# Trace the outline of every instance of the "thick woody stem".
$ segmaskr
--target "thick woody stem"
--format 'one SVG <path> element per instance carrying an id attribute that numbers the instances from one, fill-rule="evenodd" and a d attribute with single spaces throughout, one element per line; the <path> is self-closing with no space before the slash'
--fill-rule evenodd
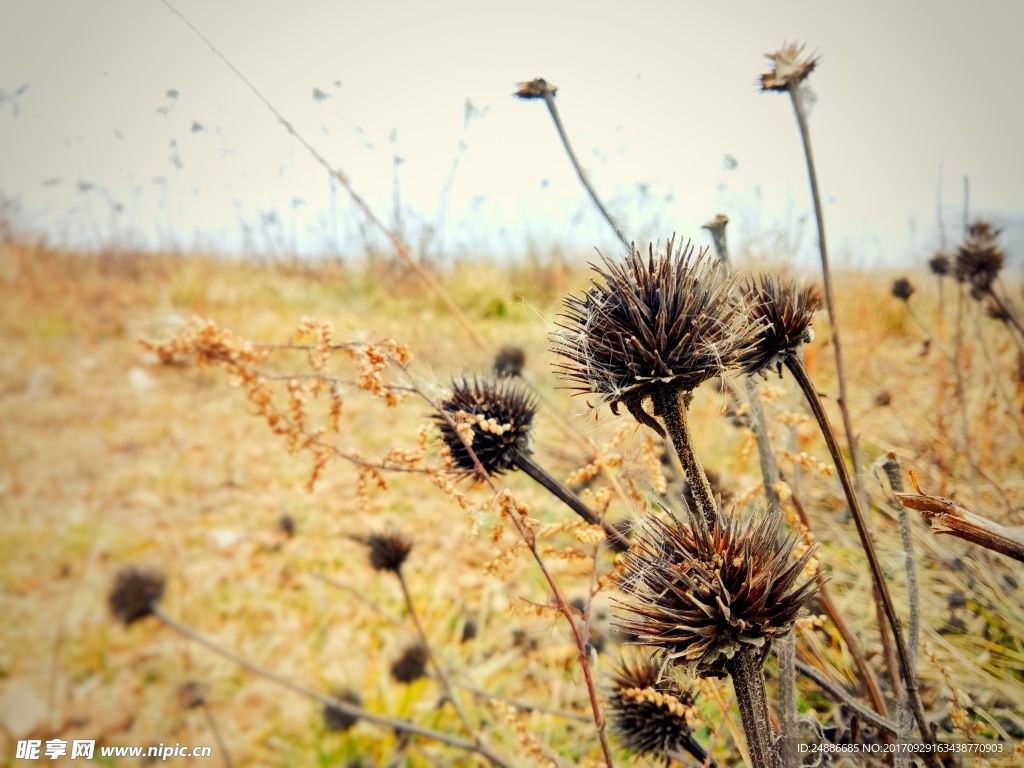
<path id="1" fill-rule="evenodd" d="M 759 650 L 755 649 L 745 649 L 737 653 L 725 666 L 732 679 L 746 737 L 752 768 L 776 768 L 777 754 L 774 745 L 774 733 L 769 713 L 765 683 Z"/>
<path id="2" fill-rule="evenodd" d="M 713 530 L 718 519 L 718 510 L 709 481 L 697 456 L 692 436 L 687 424 L 686 415 L 693 396 L 691 391 L 683 392 L 681 399 L 678 390 L 670 389 L 662 389 L 652 396 L 655 415 L 661 417 L 676 450 L 698 509 L 707 523 L 709 529 Z"/>

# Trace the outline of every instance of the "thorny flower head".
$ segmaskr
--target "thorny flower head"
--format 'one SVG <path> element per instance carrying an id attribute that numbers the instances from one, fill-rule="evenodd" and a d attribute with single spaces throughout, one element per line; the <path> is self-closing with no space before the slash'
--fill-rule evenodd
<path id="1" fill-rule="evenodd" d="M 463 474 L 476 475 L 478 471 L 462 437 L 471 438 L 471 447 L 488 475 L 497 475 L 515 468 L 517 459 L 530 455 L 529 441 L 532 422 L 538 407 L 537 400 L 524 384 L 514 379 L 491 380 L 474 378 L 452 381 L 452 395 L 441 403 L 440 411 L 433 416 L 439 427 L 442 439 L 450 451 L 454 466 Z M 456 429 L 449 423 L 449 419 L 456 424 Z"/>
<path id="2" fill-rule="evenodd" d="M 548 82 L 542 78 L 537 78 L 531 81 L 522 81 L 517 83 L 517 91 L 513 94 L 519 98 L 527 100 L 544 98 L 545 94 L 550 94 L 554 96 L 558 90 L 556 86 Z"/>
<path id="3" fill-rule="evenodd" d="M 760 328 L 755 344 L 747 350 L 741 361 L 744 373 L 751 375 L 757 373 L 765 374 L 770 369 L 780 370 L 787 358 L 796 354 L 800 346 L 813 340 L 814 336 L 812 322 L 814 314 L 822 303 L 821 294 L 815 285 L 800 286 L 792 280 L 775 276 L 762 274 L 755 278 L 748 278 L 743 288 L 744 302 L 752 326 Z"/>
<path id="4" fill-rule="evenodd" d="M 551 349 L 566 360 L 555 367 L 570 390 L 597 395 L 597 404 L 625 405 L 642 422 L 640 401 L 659 391 L 691 392 L 703 382 L 736 367 L 755 345 L 759 327 L 750 323 L 745 310 L 729 298 L 737 284 L 734 275 L 723 275 L 705 248 L 695 254 L 692 245 L 674 250 L 674 237 L 656 255 L 652 243 L 646 258 L 634 247 L 621 263 L 602 256 L 604 266 L 592 266 L 599 277 L 581 296 L 567 296 L 562 321 L 551 337 Z"/>
<path id="5" fill-rule="evenodd" d="M 495 375 L 499 378 L 512 378 L 521 376 L 525 365 L 526 357 L 525 352 L 522 347 L 511 345 L 507 345 L 502 347 L 494 358 L 493 367 Z"/>
<path id="6" fill-rule="evenodd" d="M 637 658 L 632 661 L 623 660 L 612 674 L 610 690 L 607 695 L 609 719 L 612 729 L 629 749 L 643 755 L 667 759 L 669 754 L 685 750 L 702 762 L 707 754 L 691 734 L 691 723 L 696 714 L 693 693 L 681 689 L 674 682 L 662 677 L 660 665 L 649 659 Z"/>
<path id="7" fill-rule="evenodd" d="M 358 717 L 347 712 L 335 705 L 325 704 L 322 711 L 325 729 L 331 732 L 345 732 L 352 728 L 358 721 Z M 363 706 L 361 697 L 354 689 L 346 688 L 335 688 L 331 693 L 333 699 L 359 707 Z"/>
<path id="8" fill-rule="evenodd" d="M 798 584 L 799 577 L 816 549 L 810 546 L 798 560 L 791 557 L 797 540 L 795 532 L 779 546 L 778 533 L 784 516 L 777 508 L 771 508 L 762 515 L 722 515 L 711 530 L 700 513 L 689 512 L 689 528 L 674 518 L 670 523 L 652 516 L 646 520 L 632 548 L 623 558 L 624 575 L 619 585 L 631 599 L 624 605 L 628 612 L 619 626 L 637 637 L 638 644 L 658 647 L 666 664 L 690 664 L 699 676 L 724 676 L 726 662 L 743 648 L 756 648 L 766 655 L 772 641 L 788 633 L 804 604 L 818 591 L 815 579 Z"/>
<path id="9" fill-rule="evenodd" d="M 995 228 L 989 221 L 979 221 L 969 226 L 962 243 L 958 249 L 955 266 L 955 275 L 958 281 L 970 284 L 977 294 L 987 293 L 1004 264 L 1005 254 L 999 245 L 998 240 L 1001 230 Z"/>
<path id="10" fill-rule="evenodd" d="M 408 538 L 399 532 L 390 530 L 383 533 L 371 534 L 366 540 L 369 550 L 369 557 L 371 565 L 376 571 L 389 571 L 398 573 L 413 547 L 413 542 Z"/>
<path id="11" fill-rule="evenodd" d="M 397 682 L 409 684 L 425 676 L 426 672 L 426 665 L 429 658 L 429 651 L 423 644 L 418 643 L 408 647 L 391 666 L 391 675 Z"/>
<path id="12" fill-rule="evenodd" d="M 804 47 L 793 44 L 786 44 L 776 52 L 765 54 L 774 65 L 772 70 L 760 76 L 760 86 L 763 91 L 788 91 L 791 83 L 800 83 L 813 71 L 817 64 L 817 57 L 813 56 L 802 58 Z"/>
<path id="13" fill-rule="evenodd" d="M 949 274 L 952 270 L 952 266 L 950 258 L 945 254 L 940 252 L 930 259 L 928 263 L 931 271 L 935 274 L 941 277 Z"/>
<path id="14" fill-rule="evenodd" d="M 912 296 L 916 289 L 908 278 L 904 277 L 894 281 L 891 291 L 893 296 L 906 302 Z"/>
<path id="15" fill-rule="evenodd" d="M 155 607 L 163 595 L 165 584 L 165 576 L 159 571 L 131 566 L 118 572 L 113 589 L 108 597 L 108 602 L 113 614 L 127 625 L 152 614 Z"/>

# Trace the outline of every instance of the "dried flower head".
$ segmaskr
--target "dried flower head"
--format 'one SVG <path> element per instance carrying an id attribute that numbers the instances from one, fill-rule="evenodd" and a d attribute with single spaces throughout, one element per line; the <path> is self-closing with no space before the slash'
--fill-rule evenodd
<path id="1" fill-rule="evenodd" d="M 529 442 L 532 422 L 538 407 L 536 399 L 525 385 L 514 379 L 496 381 L 475 379 L 452 380 L 452 395 L 441 403 L 440 408 L 457 426 L 464 425 L 469 431 L 465 433 L 472 436 L 471 445 L 473 451 L 488 474 L 497 475 L 515 468 L 517 459 L 530 455 Z M 442 439 L 450 451 L 454 465 L 461 472 L 472 475 L 477 474 L 476 466 L 459 433 L 442 414 L 438 413 L 433 417 L 438 423 Z"/>
<path id="2" fill-rule="evenodd" d="M 916 289 L 907 277 L 903 277 L 894 281 L 891 291 L 893 296 L 906 302 L 912 296 Z"/>
<path id="3" fill-rule="evenodd" d="M 566 360 L 556 367 L 567 388 L 597 396 L 597 404 L 626 405 L 638 420 L 645 422 L 639 402 L 658 391 L 691 391 L 705 381 L 736 367 L 755 345 L 759 327 L 750 324 L 745 311 L 729 298 L 737 282 L 733 275 L 723 275 L 705 248 L 695 255 L 692 244 L 674 250 L 674 237 L 656 255 L 652 244 L 646 258 L 634 247 L 621 263 L 603 257 L 604 267 L 592 266 L 603 282 L 596 281 L 580 296 L 566 297 L 563 320 L 551 337 L 551 349 Z"/>
<path id="4" fill-rule="evenodd" d="M 952 265 L 950 257 L 943 253 L 938 253 L 927 262 L 931 271 L 935 274 L 941 277 L 950 274 L 952 269 Z"/>
<path id="5" fill-rule="evenodd" d="M 335 705 L 325 704 L 322 711 L 325 729 L 331 732 L 346 732 L 358 722 L 358 716 L 347 713 Z M 354 689 L 347 688 L 337 688 L 331 691 L 331 697 L 339 701 L 361 707 L 362 703 L 361 697 Z"/>
<path id="6" fill-rule="evenodd" d="M 525 363 L 525 352 L 521 347 L 506 345 L 501 348 L 495 357 L 493 367 L 495 375 L 499 378 L 504 378 L 517 377 L 521 376 Z"/>
<path id="7" fill-rule="evenodd" d="M 775 52 L 764 55 L 775 65 L 772 70 L 760 76 L 760 86 L 763 91 L 787 91 L 792 83 L 800 83 L 813 71 L 817 64 L 818 59 L 814 56 L 802 58 L 804 47 L 793 44 L 784 44 L 782 48 Z"/>
<path id="8" fill-rule="evenodd" d="M 429 651 L 424 645 L 418 643 L 408 647 L 391 666 L 391 675 L 397 682 L 409 684 L 423 677 L 426 672 L 426 666 L 429 659 Z"/>
<path id="9" fill-rule="evenodd" d="M 689 512 L 690 527 L 686 527 L 677 519 L 667 522 L 653 516 L 647 519 L 631 550 L 624 555 L 620 586 L 631 598 L 620 628 L 637 636 L 639 644 L 659 647 L 665 662 L 691 664 L 700 676 L 724 676 L 726 662 L 743 648 L 756 648 L 766 655 L 772 640 L 783 636 L 790 630 L 799 612 L 818 589 L 816 580 L 796 583 L 816 548 L 810 547 L 798 558 L 791 557 L 797 540 L 795 532 L 780 545 L 778 535 L 783 518 L 782 512 L 771 507 L 764 515 L 722 515 L 710 531 L 700 512 Z"/>
<path id="10" fill-rule="evenodd" d="M 367 537 L 366 542 L 369 548 L 369 557 L 371 566 L 378 571 L 389 571 L 398 573 L 412 549 L 413 542 L 398 531 L 390 530 L 383 533 L 375 533 Z"/>
<path id="11" fill-rule="evenodd" d="M 1001 230 L 995 228 L 989 221 L 979 221 L 969 226 L 962 243 L 958 249 L 955 267 L 955 275 L 958 281 L 970 284 L 977 293 L 987 293 L 996 277 L 1003 267 L 1005 260 L 1005 254 L 999 244 L 998 240 Z"/>
<path id="12" fill-rule="evenodd" d="M 648 659 L 637 658 L 632 661 L 624 660 L 612 674 L 610 690 L 607 695 L 609 720 L 613 730 L 629 749 L 643 755 L 667 759 L 669 754 L 685 750 L 702 763 L 706 757 L 706 752 L 692 735 L 686 716 L 693 706 L 694 698 L 692 692 L 680 690 L 675 683 L 661 677 L 659 665 Z"/>
<path id="13" fill-rule="evenodd" d="M 162 597 L 165 586 L 165 576 L 159 571 L 131 566 L 118 571 L 114 586 L 107 600 L 114 615 L 127 625 L 152 614 L 156 604 Z"/>
<path id="14" fill-rule="evenodd" d="M 517 83 L 517 91 L 513 94 L 522 99 L 535 99 L 544 98 L 545 94 L 548 93 L 554 96 L 558 90 L 557 87 L 542 78 L 537 78 L 531 81 L 522 81 Z"/>
<path id="15" fill-rule="evenodd" d="M 820 291 L 813 285 L 800 286 L 792 280 L 776 276 L 762 274 L 754 278 L 748 278 L 743 288 L 744 301 L 752 326 L 760 329 L 755 344 L 747 350 L 741 361 L 744 373 L 750 374 L 759 373 L 764 374 L 771 369 L 780 370 L 787 358 L 796 354 L 801 345 L 812 341 L 814 337 L 812 324 L 813 316 L 822 303 Z"/>

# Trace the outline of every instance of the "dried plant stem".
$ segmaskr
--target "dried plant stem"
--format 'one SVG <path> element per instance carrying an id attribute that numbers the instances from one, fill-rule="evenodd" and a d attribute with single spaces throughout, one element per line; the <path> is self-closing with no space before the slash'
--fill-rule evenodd
<path id="1" fill-rule="evenodd" d="M 686 415 L 693 396 L 692 392 L 683 392 L 681 397 L 677 390 L 662 388 L 652 397 L 655 415 L 661 417 L 671 438 L 688 481 L 697 507 L 707 522 L 709 530 L 713 530 L 719 518 L 717 507 L 709 481 L 697 456 L 693 439 L 687 423 Z"/>
<path id="2" fill-rule="evenodd" d="M 764 410 L 759 397 L 756 384 L 751 377 L 747 377 L 745 383 L 751 418 L 751 428 L 755 435 L 766 498 L 771 506 L 781 509 L 782 505 L 776 486 L 780 479 L 780 474 L 778 466 L 768 433 Z M 779 533 L 780 541 L 784 539 L 785 534 L 781 527 Z"/>
<path id="3" fill-rule="evenodd" d="M 526 527 L 517 514 L 508 515 L 524 544 L 525 543 L 538 566 L 555 600 L 559 611 L 567 621 L 576 647 L 581 668 L 583 672 L 593 715 L 593 719 L 598 735 L 606 768 L 615 768 L 607 738 L 606 725 L 600 706 L 599 698 L 587 650 L 587 643 L 580 631 L 568 602 L 537 549 L 535 535 L 531 529 Z M 439 414 L 446 420 L 453 431 L 460 436 L 468 454 L 472 459 L 477 476 L 485 481 L 495 496 L 499 493 L 498 489 L 490 475 L 481 463 L 471 444 L 463 438 L 450 414 L 438 406 L 421 388 L 415 386 L 406 366 L 395 361 L 409 378 L 419 396 L 435 412 Z"/>
<path id="4" fill-rule="evenodd" d="M 201 704 L 207 724 L 211 731 L 222 755 L 226 768 L 234 768 L 234 764 L 220 730 L 214 717 L 209 705 L 204 702 Z"/>
<path id="5" fill-rule="evenodd" d="M 963 451 L 968 460 L 969 476 L 972 492 L 976 505 L 980 505 L 980 494 L 978 486 L 976 465 L 971 452 L 966 396 L 963 378 L 962 356 L 963 342 L 963 317 L 965 310 L 965 298 L 962 284 L 958 289 L 958 296 L 954 361 L 954 369 L 957 395 L 960 407 L 962 431 L 964 443 Z"/>
<path id="6" fill-rule="evenodd" d="M 920 640 L 920 601 L 918 580 L 909 518 L 906 509 L 899 504 L 899 520 L 907 577 L 909 612 L 908 640 L 911 663 L 916 665 L 917 651 Z M 900 690 L 898 702 L 897 719 L 900 741 L 908 741 L 912 732 L 912 716 L 906 690 Z M 898 461 L 892 452 L 882 459 L 881 467 L 888 477 L 892 493 L 902 492 L 904 488 Z M 895 757 L 895 768 L 905 768 L 909 763 L 909 753 L 898 752 Z"/>
<path id="7" fill-rule="evenodd" d="M 824 609 L 826 614 L 836 627 L 848 649 L 860 676 L 861 681 L 874 709 L 878 714 L 883 716 L 887 715 L 887 708 L 874 671 L 867 662 L 857 639 L 849 628 L 841 612 L 832 600 L 826 584 L 821 583 L 817 597 Z"/>
<path id="8" fill-rule="evenodd" d="M 760 651 L 756 649 L 742 649 L 725 665 L 732 679 L 746 736 L 747 744 L 753 768 L 775 768 L 776 754 L 774 747 L 774 734 L 770 719 Z"/>
<path id="9" fill-rule="evenodd" d="M 892 735 L 897 735 L 897 725 L 893 723 L 887 718 L 861 704 L 857 699 L 842 688 L 830 680 L 821 672 L 815 668 L 801 662 L 796 662 L 795 668 L 803 675 L 812 680 L 839 702 L 844 704 L 867 722 Z"/>
<path id="10" fill-rule="evenodd" d="M 850 459 L 854 468 L 855 484 L 858 493 L 862 496 L 864 492 L 858 460 L 857 441 L 849 413 L 848 392 L 838 326 L 830 268 L 827 251 L 823 213 L 807 119 L 799 81 L 794 79 L 789 82 L 788 87 L 796 116 L 803 144 L 808 171 L 819 238 L 819 247 L 822 263 L 823 279 L 826 301 L 831 327 L 839 390 L 839 404 L 849 449 Z"/>
<path id="11" fill-rule="evenodd" d="M 188 626 L 181 623 L 162 612 L 159 608 L 154 608 L 153 615 L 168 628 L 201 645 L 252 673 L 278 685 L 325 705 L 335 708 L 353 717 L 389 729 L 434 740 L 452 747 L 480 754 L 496 766 L 510 768 L 511 765 L 482 745 L 477 744 L 405 721 L 385 717 L 368 712 L 354 704 L 319 693 L 257 665 L 225 648 Z"/>
<path id="12" fill-rule="evenodd" d="M 356 192 L 347 176 L 339 169 L 333 166 L 307 141 L 269 100 L 204 34 L 167 0 L 160 0 L 166 7 L 186 24 L 211 50 L 249 89 L 278 120 L 288 133 L 302 145 L 307 151 L 347 192 L 364 214 L 392 243 L 401 258 L 442 302 L 462 326 L 478 348 L 485 349 L 486 345 L 481 335 L 432 274 L 414 258 L 400 237 L 380 220 L 361 196 Z"/>
<path id="13" fill-rule="evenodd" d="M 542 95 L 564 148 L 577 175 L 596 207 L 611 227 L 622 244 L 627 250 L 631 247 L 618 225 L 604 206 L 589 182 L 572 148 L 559 115 L 553 93 L 545 90 Z"/>
<path id="14" fill-rule="evenodd" d="M 918 689 L 916 677 L 900 622 L 895 610 L 860 504 L 858 496 L 853 487 L 838 444 L 826 413 L 802 364 L 798 359 L 791 357 L 786 360 L 787 367 L 797 381 L 817 419 L 835 465 L 855 523 L 886 617 L 891 627 L 895 641 L 899 665 L 913 708 L 915 717 L 923 740 L 934 744 L 934 736 L 929 727 Z M 928 760 L 929 764 L 935 764 L 937 760 L 933 754 Z"/>
<path id="15" fill-rule="evenodd" d="M 591 723 L 593 718 L 589 715 L 559 710 L 544 706 L 507 697 L 500 696 L 469 684 L 455 681 L 453 685 L 480 698 L 508 703 L 517 709 L 527 712 L 536 712 L 574 721 L 586 723 Z"/>
<path id="16" fill-rule="evenodd" d="M 896 498 L 903 506 L 920 512 L 935 534 L 948 534 L 1000 553 L 1024 563 L 1024 536 L 1017 530 L 996 523 L 973 512 L 954 500 L 923 494 L 917 485 L 916 474 L 910 471 L 917 493 L 895 493 Z"/>
<path id="17" fill-rule="evenodd" d="M 580 517 L 590 524 L 601 527 L 604 531 L 609 541 L 617 550 L 624 551 L 629 548 L 630 544 L 628 537 L 624 535 L 590 509 L 579 497 L 545 470 L 530 457 L 519 457 L 516 461 L 516 467 L 524 472 L 535 481 L 568 506 Z"/>
<path id="18" fill-rule="evenodd" d="M 795 650 L 796 642 L 795 631 L 791 631 L 778 645 L 777 653 L 779 662 L 778 696 L 782 734 L 780 755 L 782 768 L 792 768 L 800 766 L 800 758 L 797 748 L 796 730 L 797 726 L 797 691 L 795 683 Z"/>
<path id="19" fill-rule="evenodd" d="M 400 584 L 407 608 L 424 648 L 426 649 L 446 696 L 451 702 L 467 734 L 473 739 L 475 743 L 480 744 L 481 740 L 470 723 L 452 686 L 447 674 L 426 634 L 414 605 L 408 585 L 402 571 L 399 569 L 395 571 Z"/>

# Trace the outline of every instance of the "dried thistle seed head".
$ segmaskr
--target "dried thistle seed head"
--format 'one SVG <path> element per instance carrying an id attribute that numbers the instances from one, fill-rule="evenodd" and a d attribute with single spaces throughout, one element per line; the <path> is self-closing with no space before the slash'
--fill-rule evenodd
<path id="1" fill-rule="evenodd" d="M 322 711 L 325 729 L 331 732 L 346 732 L 358 722 L 359 718 L 344 711 L 335 705 L 325 704 Z M 354 689 L 346 688 L 336 688 L 331 691 L 331 697 L 338 700 L 361 708 L 362 704 L 361 696 Z"/>
<path id="2" fill-rule="evenodd" d="M 533 99 L 544 98 L 545 93 L 550 93 L 553 97 L 558 90 L 557 87 L 542 78 L 537 78 L 531 81 L 522 81 L 517 83 L 517 91 L 513 94 L 519 98 L 524 99 Z"/>
<path id="3" fill-rule="evenodd" d="M 441 403 L 440 408 L 443 413 L 433 415 L 439 427 L 442 439 L 450 451 L 453 462 L 459 472 L 469 475 L 477 475 L 477 469 L 461 435 L 449 422 L 445 415 L 459 427 L 465 427 L 464 434 L 472 436 L 471 445 L 473 451 L 488 474 L 497 475 L 516 468 L 516 460 L 530 455 L 529 441 L 532 422 L 538 407 L 536 399 L 524 384 L 512 378 L 498 381 L 474 379 L 453 380 L 451 396 Z"/>
<path id="4" fill-rule="evenodd" d="M 391 666 L 391 675 L 397 682 L 409 684 L 423 677 L 426 672 L 426 666 L 429 659 L 429 651 L 424 645 L 418 643 L 408 647 Z"/>
<path id="5" fill-rule="evenodd" d="M 903 277 L 894 281 L 891 291 L 893 296 L 906 302 L 912 296 L 916 289 L 907 277 Z"/>
<path id="6" fill-rule="evenodd" d="M 128 566 L 117 573 L 114 586 L 108 597 L 108 602 L 113 614 L 127 625 L 150 615 L 161 598 L 165 587 L 165 576 L 157 570 Z"/>
<path id="7" fill-rule="evenodd" d="M 413 542 L 398 531 L 390 530 L 385 532 L 372 534 L 366 539 L 369 550 L 370 565 L 377 571 L 389 571 L 398 573 L 412 549 Z"/>
<path id="8" fill-rule="evenodd" d="M 499 378 L 512 378 L 521 376 L 525 363 L 525 351 L 520 347 L 516 346 L 506 345 L 500 349 L 494 360 L 493 367 L 495 375 Z"/>
<path id="9" fill-rule="evenodd" d="M 955 275 L 958 281 L 970 284 L 976 293 L 980 295 L 989 291 L 993 282 L 1004 266 L 1005 254 L 998 241 L 1001 230 L 995 228 L 989 221 L 979 221 L 969 226 L 963 242 L 958 249 L 955 266 Z"/>
<path id="10" fill-rule="evenodd" d="M 802 571 L 814 553 L 813 546 L 794 560 L 795 533 L 780 545 L 777 537 L 784 516 L 772 507 L 761 516 L 733 514 L 721 517 L 710 531 L 701 513 L 690 511 L 688 528 L 677 519 L 667 522 L 652 516 L 645 521 L 640 534 L 623 558 L 619 587 L 630 597 L 619 627 L 637 636 L 639 644 L 657 647 L 668 664 L 690 664 L 699 676 L 725 676 L 725 663 L 743 648 L 756 648 L 766 655 L 773 640 L 789 632 L 797 615 L 818 589 L 815 579 L 798 584 Z"/>
<path id="11" fill-rule="evenodd" d="M 702 762 L 707 754 L 692 735 L 686 719 L 686 711 L 693 706 L 694 698 L 692 692 L 680 689 L 674 682 L 661 678 L 659 665 L 648 659 L 635 658 L 631 661 L 624 659 L 612 674 L 610 687 L 606 695 L 611 727 L 627 748 L 643 755 L 667 759 L 669 753 L 676 753 L 685 750 Z"/>
<path id="12" fill-rule="evenodd" d="M 701 228 L 709 231 L 714 236 L 724 233 L 729 222 L 729 217 L 722 213 L 715 215 L 715 218 L 704 224 Z"/>
<path id="13" fill-rule="evenodd" d="M 551 349 L 565 359 L 555 368 L 570 390 L 598 396 L 596 405 L 625 403 L 639 420 L 644 421 L 639 402 L 658 391 L 691 391 L 705 381 L 736 367 L 754 346 L 759 328 L 750 324 L 745 311 L 729 298 L 737 282 L 733 275 L 723 275 L 705 248 L 695 255 L 692 244 L 674 250 L 674 237 L 656 254 L 652 244 L 645 258 L 635 247 L 621 263 L 603 257 L 603 266 L 592 265 L 599 278 L 580 296 L 566 297 L 559 327 L 550 337 Z"/>
<path id="14" fill-rule="evenodd" d="M 764 54 L 774 65 L 772 70 L 760 76 L 760 84 L 762 91 L 787 91 L 792 83 L 800 83 L 814 70 L 818 61 L 817 57 L 813 56 L 802 58 L 804 47 L 793 44 L 784 44 L 782 48 L 775 52 Z"/>
<path id="15" fill-rule="evenodd" d="M 776 276 L 762 274 L 754 278 L 748 278 L 743 287 L 744 302 L 751 326 L 760 329 L 755 343 L 746 352 L 741 360 L 743 372 L 749 375 L 757 373 L 765 374 L 772 369 L 779 370 L 787 358 L 796 354 L 800 346 L 813 340 L 813 315 L 822 303 L 820 291 L 813 285 L 800 286 L 792 280 Z"/>
<path id="16" fill-rule="evenodd" d="M 927 262 L 931 271 L 935 274 L 941 277 L 949 274 L 952 270 L 952 265 L 949 256 L 943 253 L 938 253 Z"/>

